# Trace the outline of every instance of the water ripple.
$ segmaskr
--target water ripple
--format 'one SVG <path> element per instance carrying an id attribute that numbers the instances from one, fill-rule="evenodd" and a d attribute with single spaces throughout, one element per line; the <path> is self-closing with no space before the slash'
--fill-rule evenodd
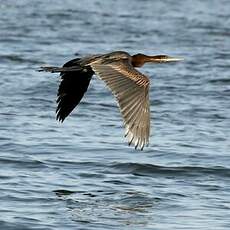
<path id="1" fill-rule="evenodd" d="M 230 113 L 229 98 L 230 94 L 229 61 L 230 54 L 229 31 L 229 15 L 230 1 L 226 0 L 213 1 L 189 0 L 176 4 L 171 1 L 134 0 L 130 1 L 117 0 L 113 1 L 84 0 L 50 1 L 10 0 L 0 2 L 0 68 L 1 72 L 0 87 L 0 229 L 7 230 L 26 229 L 57 230 L 85 229 L 89 230 L 132 229 L 165 229 L 215 229 L 222 230 L 229 229 L 230 174 L 229 161 Z M 184 57 L 184 61 L 176 64 L 146 65 L 139 70 L 150 77 L 151 131 L 150 145 L 144 151 L 140 152 L 128 147 L 123 137 L 122 120 L 114 98 L 111 93 L 97 77 L 93 77 L 89 89 L 78 108 L 61 124 L 55 120 L 56 96 L 60 79 L 58 74 L 41 73 L 36 71 L 41 65 L 52 65 L 59 66 L 76 56 L 108 52 L 115 50 L 124 50 L 130 53 L 163 54 Z"/>

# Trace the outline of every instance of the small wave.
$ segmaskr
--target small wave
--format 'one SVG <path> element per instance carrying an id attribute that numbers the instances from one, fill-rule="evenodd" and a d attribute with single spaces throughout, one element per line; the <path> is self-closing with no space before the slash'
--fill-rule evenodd
<path id="1" fill-rule="evenodd" d="M 44 163 L 38 160 L 28 159 L 9 158 L 1 157 L 0 160 L 0 165 L 14 165 L 15 168 L 21 167 L 26 168 L 43 168 L 47 167 Z"/>
<path id="2" fill-rule="evenodd" d="M 2 62 L 7 62 L 22 63 L 28 63 L 37 64 L 41 64 L 40 62 L 34 59 L 30 58 L 25 58 L 20 55 L 10 54 L 12 55 L 0 55 L 0 58 Z"/>
<path id="3" fill-rule="evenodd" d="M 131 173 L 136 175 L 145 176 L 151 176 L 156 174 L 172 176 L 193 176 L 210 175 L 214 175 L 224 177 L 229 177 L 230 175 L 230 169 L 228 168 L 218 166 L 214 167 L 209 167 L 191 166 L 187 166 L 179 167 L 181 166 L 171 167 L 161 166 L 149 164 L 131 163 L 116 163 L 111 165 L 111 167 L 123 173 Z"/>
<path id="4" fill-rule="evenodd" d="M 223 78 L 219 79 L 214 79 L 208 81 L 211 83 L 225 85 L 226 84 L 230 84 L 230 78 Z"/>

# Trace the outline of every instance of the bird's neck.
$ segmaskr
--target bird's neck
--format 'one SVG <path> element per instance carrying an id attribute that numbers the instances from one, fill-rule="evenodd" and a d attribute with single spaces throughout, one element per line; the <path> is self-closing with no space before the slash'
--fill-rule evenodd
<path id="1" fill-rule="evenodd" d="M 142 67 L 145 63 L 146 62 L 145 59 L 145 55 L 139 54 L 135 55 L 133 55 L 131 61 L 132 65 L 135 67 Z"/>
<path id="2" fill-rule="evenodd" d="M 157 56 L 150 56 L 142 54 L 136 54 L 138 55 L 133 55 L 131 61 L 133 66 L 136 67 L 142 67 L 144 64 L 149 62 L 154 63 L 159 63 L 159 58 L 158 54 Z"/>

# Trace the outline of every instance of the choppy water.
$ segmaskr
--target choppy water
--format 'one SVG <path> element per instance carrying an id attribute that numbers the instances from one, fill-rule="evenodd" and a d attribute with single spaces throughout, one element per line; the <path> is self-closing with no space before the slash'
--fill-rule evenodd
<path id="1" fill-rule="evenodd" d="M 138 0 L 128 1 L 73 0 L 57 1 L 1 0 L 0 5 L 0 198 L 0 229 L 21 230 L 37 229 L 41 230 L 66 229 L 160 229 L 164 230 L 179 229 L 229 229 L 230 223 L 230 75 L 230 2 L 226 0 L 212 1 L 187 0 L 178 2 L 169 0 L 165 1 Z M 39 73 L 34 70 L 43 64 L 60 65 L 79 54 L 103 53 L 115 50 L 124 50 L 133 54 L 139 52 L 150 54 L 165 54 L 184 57 L 184 62 L 171 65 L 147 66 L 141 70 L 151 77 L 151 90 L 152 134 L 149 147 L 141 152 L 128 147 L 123 137 L 122 121 L 113 97 L 98 79 L 94 78 L 82 103 L 62 125 L 55 120 L 55 102 L 58 83 L 58 77 L 47 73 Z"/>

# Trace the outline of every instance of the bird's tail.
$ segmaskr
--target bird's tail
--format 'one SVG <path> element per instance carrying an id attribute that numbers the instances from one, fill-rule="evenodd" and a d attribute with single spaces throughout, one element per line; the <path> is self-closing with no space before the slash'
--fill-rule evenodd
<path id="1" fill-rule="evenodd" d="M 41 66 L 43 67 L 39 67 L 41 68 L 37 70 L 40 72 L 42 71 L 54 73 L 63 72 L 72 72 L 79 71 L 80 69 L 80 68 L 76 66 L 77 67 L 61 67 L 45 66 Z"/>

